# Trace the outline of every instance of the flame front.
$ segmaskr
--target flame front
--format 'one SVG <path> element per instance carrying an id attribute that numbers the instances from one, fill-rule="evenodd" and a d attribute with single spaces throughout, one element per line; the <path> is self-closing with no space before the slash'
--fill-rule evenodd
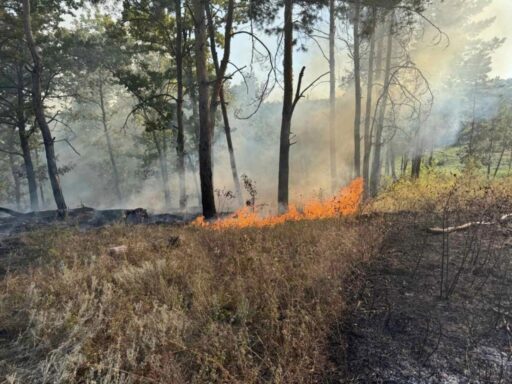
<path id="1" fill-rule="evenodd" d="M 303 208 L 300 212 L 295 205 L 290 205 L 287 213 L 280 215 L 263 217 L 250 207 L 245 207 L 237 211 L 230 217 L 210 222 L 205 221 L 203 217 L 197 218 L 192 224 L 196 226 L 205 227 L 216 229 L 258 227 L 264 227 L 278 225 L 288 221 L 313 220 L 331 218 L 355 214 L 359 207 L 363 191 L 363 182 L 362 178 L 357 178 L 350 183 L 347 187 L 342 188 L 338 194 L 332 199 L 325 201 L 312 200 L 305 203 Z"/>

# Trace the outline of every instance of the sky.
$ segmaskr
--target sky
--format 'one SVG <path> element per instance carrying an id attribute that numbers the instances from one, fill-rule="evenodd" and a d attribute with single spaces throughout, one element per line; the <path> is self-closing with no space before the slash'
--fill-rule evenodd
<path id="1" fill-rule="evenodd" d="M 507 38 L 502 47 L 497 51 L 494 58 L 493 69 L 494 75 L 505 78 L 512 78 L 512 0 L 494 0 L 493 4 L 486 9 L 482 17 L 497 17 L 493 27 L 482 36 L 488 38 L 496 36 Z"/>
<path id="2" fill-rule="evenodd" d="M 493 59 L 493 71 L 490 77 L 512 78 L 512 0 L 494 0 L 479 17 L 484 19 L 493 17 L 497 18 L 492 26 L 480 36 L 485 39 L 496 37 L 505 38 L 505 43 L 496 52 Z M 308 44 L 308 52 L 296 52 L 294 56 L 294 71 L 297 76 L 302 66 L 306 66 L 304 84 L 308 84 L 320 75 L 328 70 L 328 65 L 321 52 L 311 40 Z M 251 61 L 250 39 L 246 36 L 237 36 L 234 40 L 232 50 L 232 60 L 239 65 L 245 65 Z M 341 45 L 338 49 L 337 62 L 337 74 L 338 78 L 346 74 L 346 70 L 350 70 L 352 65 L 345 48 Z M 325 98 L 328 93 L 326 84 L 320 84 L 307 95 L 312 98 Z M 259 35 L 272 52 L 276 46 L 276 36 Z M 278 100 L 282 97 L 279 87 L 270 95 L 269 100 Z M 265 69 L 255 65 L 254 70 L 259 78 L 263 78 L 266 74 Z M 282 58 L 278 56 L 276 65 L 280 68 Z M 325 11 L 322 19 L 327 20 L 327 15 Z M 326 30 L 327 25 L 324 21 L 322 29 Z M 327 48 L 324 44 L 324 49 L 327 54 Z M 240 82 L 239 78 L 234 82 Z M 339 92 L 344 91 L 340 88 Z"/>

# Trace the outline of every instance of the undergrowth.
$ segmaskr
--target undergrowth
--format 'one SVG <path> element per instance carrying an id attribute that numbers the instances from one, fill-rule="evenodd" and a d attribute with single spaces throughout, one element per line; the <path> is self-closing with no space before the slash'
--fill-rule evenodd
<path id="1" fill-rule="evenodd" d="M 11 335 L 9 342 L 0 343 L 4 358 L 0 366 L 0 374 L 9 383 L 300 383 L 326 382 L 334 375 L 341 375 L 340 355 L 343 351 L 342 324 L 351 290 L 358 284 L 358 269 L 378 251 L 386 226 L 376 222 L 370 223 L 348 218 L 344 219 L 288 223 L 270 228 L 217 231 L 190 227 L 140 226 L 119 225 L 86 232 L 72 229 L 36 232 L 23 236 L 24 245 L 16 252 L 36 255 L 38 262 L 25 269 L 9 272 L 0 283 L 0 328 L 3 334 Z M 108 253 L 111 246 L 127 245 L 127 252 L 123 254 Z"/>
<path id="2" fill-rule="evenodd" d="M 459 173 L 448 173 L 441 170 L 425 170 L 419 179 L 414 179 L 406 177 L 390 183 L 376 198 L 370 201 L 364 209 L 369 212 L 400 212 L 405 211 L 416 212 L 439 213 L 446 209 L 448 202 L 452 211 L 473 210 L 483 204 L 493 204 L 497 209 L 501 205 L 506 205 L 512 195 L 512 177 L 494 178 L 488 178 L 476 169 L 469 168 Z"/>

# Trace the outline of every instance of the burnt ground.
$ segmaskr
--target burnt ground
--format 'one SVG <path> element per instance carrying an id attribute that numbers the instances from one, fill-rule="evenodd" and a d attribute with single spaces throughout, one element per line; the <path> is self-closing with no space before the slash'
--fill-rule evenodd
<path id="1" fill-rule="evenodd" d="M 439 224 L 439 218 L 421 218 L 412 214 L 395 217 L 381 253 L 366 270 L 365 282 L 354 300 L 354 313 L 347 325 L 346 367 L 352 383 L 512 383 L 512 224 L 479 225 L 464 231 L 443 235 L 428 234 L 425 229 L 434 223 Z"/>
<path id="2" fill-rule="evenodd" d="M 441 226 L 440 217 L 399 213 L 383 218 L 390 229 L 378 256 L 357 275 L 358 284 L 354 284 L 352 316 L 345 318 L 342 331 L 346 345 L 335 347 L 337 356 L 332 358 L 339 371 L 321 382 L 374 383 L 449 383 L 512 383 L 512 223 L 474 226 L 468 230 L 444 235 L 432 235 L 425 230 L 431 225 Z M 25 217 L 0 219 L 0 229 L 7 229 L 0 238 L 0 278 L 9 271 L 25 268 L 33 262 L 15 251 L 28 246 L 17 233 L 49 226 L 77 226 L 85 230 L 125 220 L 121 211 L 75 211 L 64 222 L 51 214 L 41 215 L 36 219 Z M 185 221 L 181 216 L 149 216 L 147 223 L 176 225 Z M 450 224 L 461 224 L 479 217 L 456 217 Z M 14 335 L 3 334 L 0 329 L 0 346 L 12 339 Z M 371 216 L 360 220 L 374 220 Z"/>

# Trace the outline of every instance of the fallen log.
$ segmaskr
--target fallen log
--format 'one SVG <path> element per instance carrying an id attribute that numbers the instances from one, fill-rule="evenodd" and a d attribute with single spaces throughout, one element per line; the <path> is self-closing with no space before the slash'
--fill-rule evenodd
<path id="1" fill-rule="evenodd" d="M 14 217 L 20 217 L 24 216 L 24 214 L 7 208 L 1 207 L 0 208 L 0 213 L 4 213 Z"/>
<path id="2" fill-rule="evenodd" d="M 466 230 L 472 227 L 482 225 L 488 225 L 501 224 L 512 218 L 512 214 L 502 214 L 499 220 L 490 222 L 480 221 L 470 222 L 457 226 L 452 226 L 443 228 L 439 227 L 435 227 L 427 228 L 427 232 L 434 234 L 442 234 L 449 233 Z"/>

